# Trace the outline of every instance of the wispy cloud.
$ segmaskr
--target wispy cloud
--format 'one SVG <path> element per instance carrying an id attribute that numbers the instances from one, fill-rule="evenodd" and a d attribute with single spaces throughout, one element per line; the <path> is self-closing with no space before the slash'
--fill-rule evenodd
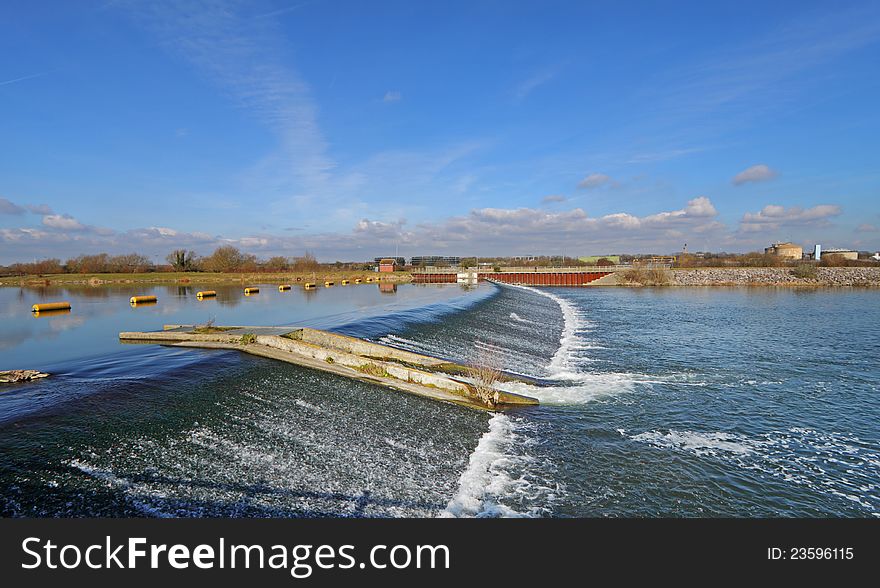
<path id="1" fill-rule="evenodd" d="M 9 215 L 20 215 L 25 212 L 25 208 L 22 207 L 5 198 L 0 197 L 0 214 Z"/>
<path id="2" fill-rule="evenodd" d="M 870 4 L 859 7 L 851 7 L 807 14 L 769 32 L 759 40 L 709 56 L 695 65 L 679 69 L 658 83 L 662 84 L 661 95 L 665 95 L 665 110 L 690 117 L 705 115 L 717 116 L 721 111 L 751 116 L 787 107 L 791 98 L 811 83 L 810 78 L 794 79 L 796 75 L 839 58 L 844 55 L 880 41 L 880 10 Z"/>
<path id="3" fill-rule="evenodd" d="M 398 91 L 387 91 L 383 98 L 383 102 L 388 103 L 399 102 L 402 98 L 402 94 Z"/>
<path id="4" fill-rule="evenodd" d="M 549 204 L 565 202 L 567 199 L 567 197 L 560 195 L 548 195 L 543 197 L 541 201 L 542 204 Z"/>
<path id="5" fill-rule="evenodd" d="M 15 78 L 2 81 L 0 81 L 0 86 L 10 85 L 13 84 L 32 79 L 41 77 L 47 75 L 48 72 L 42 72 Z"/>
<path id="6" fill-rule="evenodd" d="M 764 164 L 757 164 L 746 169 L 735 175 L 732 180 L 732 183 L 737 186 L 751 182 L 761 182 L 773 179 L 778 175 L 776 171 Z"/>
<path id="7" fill-rule="evenodd" d="M 514 96 L 517 101 L 523 100 L 536 89 L 552 80 L 558 75 L 559 69 L 556 67 L 551 67 L 538 72 L 518 84 L 514 89 Z"/>
<path id="8" fill-rule="evenodd" d="M 252 17 L 257 19 L 262 18 L 270 18 L 280 16 L 297 10 L 314 3 L 311 0 L 306 2 L 301 2 L 267 12 L 258 14 Z"/>
<path id="9" fill-rule="evenodd" d="M 182 0 L 178 2 L 146 3 L 127 5 L 137 21 L 156 34 L 170 51 L 181 56 L 212 81 L 255 118 L 278 136 L 279 151 L 261 163 L 258 169 L 262 173 L 277 174 L 276 185 L 294 194 L 321 191 L 336 163 L 327 154 L 327 145 L 318 123 L 318 111 L 309 86 L 296 71 L 279 59 L 283 52 L 284 40 L 270 19 L 250 19 L 243 11 L 247 6 L 219 0 L 208 3 Z"/>
<path id="10" fill-rule="evenodd" d="M 578 183 L 577 187 L 581 189 L 591 190 L 602 186 L 612 181 L 611 177 L 605 174 L 599 173 L 591 173 Z"/>

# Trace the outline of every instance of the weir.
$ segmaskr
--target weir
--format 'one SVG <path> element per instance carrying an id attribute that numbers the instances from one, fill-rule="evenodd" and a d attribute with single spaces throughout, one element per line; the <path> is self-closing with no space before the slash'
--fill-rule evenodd
<path id="1" fill-rule="evenodd" d="M 615 273 L 623 269 L 631 269 L 615 266 L 597 266 L 595 267 L 548 268 L 538 267 L 521 267 L 499 268 L 498 271 L 481 269 L 482 270 L 469 269 L 429 267 L 414 269 L 412 273 L 414 283 L 450 283 L 473 284 L 483 280 L 518 285 L 541 286 L 575 286 L 608 285 L 616 284 Z"/>
<path id="2" fill-rule="evenodd" d="M 491 382 L 479 384 L 484 388 L 489 387 L 489 401 L 482 400 L 475 384 L 465 380 L 482 371 L 452 362 L 334 333 L 309 328 L 226 326 L 165 325 L 163 331 L 143 332 L 121 332 L 118 338 L 124 343 L 159 344 L 168 346 L 234 350 L 335 374 L 436 400 L 449 402 L 481 410 L 493 410 L 539 404 L 537 399 L 497 389 Z M 509 374 L 497 373 L 497 381 L 512 381 L 521 379 Z"/>

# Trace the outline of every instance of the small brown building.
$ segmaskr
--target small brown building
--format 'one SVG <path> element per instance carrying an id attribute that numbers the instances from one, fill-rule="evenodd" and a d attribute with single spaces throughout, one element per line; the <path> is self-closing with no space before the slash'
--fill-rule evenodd
<path id="1" fill-rule="evenodd" d="M 395 271 L 396 260 L 392 258 L 384 258 L 379 261 L 379 272 L 391 272 Z"/>

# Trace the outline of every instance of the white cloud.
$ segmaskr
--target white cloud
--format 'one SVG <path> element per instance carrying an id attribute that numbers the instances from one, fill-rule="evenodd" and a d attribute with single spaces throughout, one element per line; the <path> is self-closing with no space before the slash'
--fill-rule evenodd
<path id="1" fill-rule="evenodd" d="M 737 186 L 751 182 L 759 182 L 771 180 L 778 175 L 776 171 L 764 164 L 757 164 L 746 169 L 739 173 L 732 179 L 732 183 Z"/>
<path id="2" fill-rule="evenodd" d="M 835 205 L 819 205 L 805 209 L 798 207 L 787 208 L 777 205 L 768 205 L 756 213 L 745 213 L 740 223 L 740 232 L 755 232 L 767 230 L 775 230 L 783 226 L 796 226 L 800 225 L 827 226 L 830 218 L 840 215 L 841 211 L 840 207 Z"/>
<path id="3" fill-rule="evenodd" d="M 558 203 L 565 202 L 568 198 L 562 195 L 557 195 L 548 195 L 542 198 L 541 203 L 544 204 Z"/>
<path id="4" fill-rule="evenodd" d="M 86 227 L 70 215 L 51 214 L 43 216 L 42 221 L 43 225 L 55 229 L 77 231 L 84 230 Z"/>
<path id="5" fill-rule="evenodd" d="M 600 173 L 592 173 L 578 183 L 577 187 L 583 189 L 592 189 L 597 188 L 611 181 L 610 176 Z"/>
<path id="6" fill-rule="evenodd" d="M 387 91 L 383 98 L 383 102 L 388 103 L 396 102 L 401 100 L 402 96 L 401 92 L 397 91 Z"/>
<path id="7" fill-rule="evenodd" d="M 880 232 L 880 227 L 867 223 L 863 223 L 858 226 L 856 230 L 858 232 Z"/>

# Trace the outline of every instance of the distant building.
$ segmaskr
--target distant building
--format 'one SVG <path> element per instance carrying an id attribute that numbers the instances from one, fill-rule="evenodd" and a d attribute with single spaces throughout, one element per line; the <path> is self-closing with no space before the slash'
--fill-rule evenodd
<path id="1" fill-rule="evenodd" d="M 388 272 L 394 272 L 397 262 L 395 258 L 381 258 L 378 263 L 378 271 L 383 273 Z"/>
<path id="2" fill-rule="evenodd" d="M 770 255 L 774 255 L 781 258 L 798 260 L 803 258 L 803 249 L 801 246 L 788 242 L 783 243 L 775 243 L 769 247 L 765 248 L 764 253 Z"/>
<path id="3" fill-rule="evenodd" d="M 415 256 L 411 258 L 411 265 L 416 267 L 427 266 L 449 266 L 456 267 L 460 265 L 461 261 L 461 257 L 449 256 Z"/>
<path id="4" fill-rule="evenodd" d="M 403 257 L 392 257 L 380 257 L 374 258 L 375 265 L 379 265 L 383 260 L 388 259 L 393 259 L 398 267 L 402 267 L 406 265 L 405 258 Z"/>
<path id="5" fill-rule="evenodd" d="M 827 258 L 834 257 L 838 259 L 854 260 L 858 260 L 858 251 L 840 248 L 833 248 L 822 251 L 822 256 L 827 259 Z"/>
<path id="6" fill-rule="evenodd" d="M 592 256 L 578 257 L 579 261 L 588 264 L 592 265 L 596 265 L 599 261 L 599 260 L 604 259 L 618 266 L 621 263 L 619 255 L 603 255 L 601 256 Z"/>
<path id="7" fill-rule="evenodd" d="M 880 261 L 880 252 L 877 252 L 870 258 L 876 261 Z"/>

